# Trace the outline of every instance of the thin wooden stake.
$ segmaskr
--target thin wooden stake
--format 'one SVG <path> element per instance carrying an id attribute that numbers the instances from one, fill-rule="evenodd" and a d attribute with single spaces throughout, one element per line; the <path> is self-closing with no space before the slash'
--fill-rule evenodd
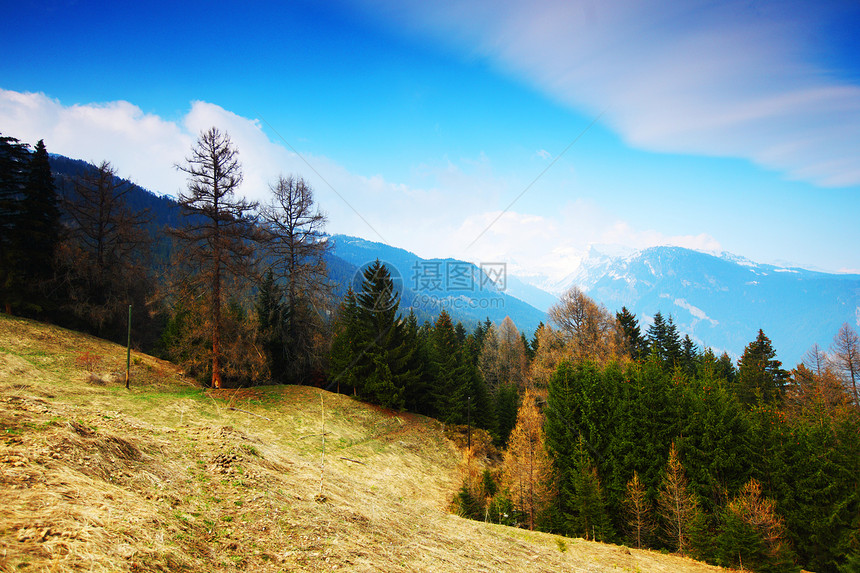
<path id="1" fill-rule="evenodd" d="M 128 390 L 130 386 L 130 354 L 131 332 L 132 309 L 132 305 L 129 305 L 128 322 L 128 328 L 127 351 L 127 361 L 126 384 L 125 386 Z"/>
<path id="2" fill-rule="evenodd" d="M 325 467 L 325 452 L 326 440 L 324 408 L 323 396 L 320 391 L 321 409 L 321 424 L 322 446 L 321 474 L 320 483 L 320 487 L 319 496 L 322 496 Z"/>

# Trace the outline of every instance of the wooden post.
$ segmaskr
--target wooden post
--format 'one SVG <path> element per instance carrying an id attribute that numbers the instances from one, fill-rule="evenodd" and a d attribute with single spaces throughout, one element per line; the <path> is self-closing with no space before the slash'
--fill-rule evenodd
<path id="1" fill-rule="evenodd" d="M 471 451 L 471 414 L 470 416 L 471 408 L 471 396 L 468 396 L 467 403 L 467 421 L 468 443 L 468 447 Z"/>
<path id="2" fill-rule="evenodd" d="M 130 355 L 131 333 L 132 307 L 132 305 L 129 305 L 128 326 L 127 351 L 127 360 L 126 383 L 126 389 L 129 389 L 130 385 Z"/>

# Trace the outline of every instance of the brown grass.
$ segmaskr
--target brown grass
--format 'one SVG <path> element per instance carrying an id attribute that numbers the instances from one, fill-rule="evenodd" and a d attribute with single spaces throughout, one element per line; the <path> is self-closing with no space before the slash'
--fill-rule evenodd
<path id="1" fill-rule="evenodd" d="M 124 349 L 98 339 L 0 315 L 0 571 L 455 571 L 674 571 L 689 573 L 718 570 L 687 559 L 465 520 L 446 512 L 461 479 L 460 454 L 435 420 L 369 407 L 348 397 L 305 387 L 205 391 L 189 383 L 174 366 L 136 353 L 131 390 L 124 390 Z M 79 357 L 88 352 L 99 356 L 96 385 Z M 325 410 L 325 461 L 320 427 Z"/>

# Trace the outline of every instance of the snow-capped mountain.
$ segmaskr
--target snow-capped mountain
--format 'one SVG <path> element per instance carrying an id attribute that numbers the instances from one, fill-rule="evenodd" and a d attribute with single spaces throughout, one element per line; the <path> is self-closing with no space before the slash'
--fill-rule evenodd
<path id="1" fill-rule="evenodd" d="M 610 310 L 616 311 L 625 306 L 637 315 L 645 330 L 657 311 L 671 315 L 682 333 L 688 333 L 698 344 L 739 356 L 761 328 L 773 342 L 779 357 L 788 368 L 796 365 L 814 342 L 827 349 L 842 323 L 860 325 L 860 275 L 831 274 L 802 269 L 761 264 L 727 253 L 713 255 L 677 247 L 654 247 L 623 257 L 611 257 L 591 248 L 576 270 L 559 287 L 564 290 L 576 285 Z"/>

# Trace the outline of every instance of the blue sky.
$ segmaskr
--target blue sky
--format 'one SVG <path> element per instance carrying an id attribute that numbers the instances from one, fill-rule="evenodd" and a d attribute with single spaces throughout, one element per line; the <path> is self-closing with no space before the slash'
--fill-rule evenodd
<path id="1" fill-rule="evenodd" d="M 0 131 L 31 143 L 44 137 L 48 150 L 93 161 L 110 160 L 122 175 L 160 193 L 175 194 L 185 183 L 172 164 L 183 161 L 198 132 L 214 124 L 231 133 L 245 167 L 244 194 L 265 201 L 268 186 L 281 172 L 305 176 L 313 185 L 332 232 L 352 234 L 413 250 L 422 256 L 454 256 L 476 262 L 506 260 L 518 273 L 551 280 L 571 273 L 590 244 L 637 248 L 666 244 L 734 253 L 768 264 L 787 262 L 834 271 L 860 270 L 860 43 L 860 9 L 856 2 L 519 2 L 350 0 L 332 3 L 292 2 L 235 6 L 213 2 L 164 3 L 10 2 L 0 25 L 6 51 L 0 65 Z"/>

